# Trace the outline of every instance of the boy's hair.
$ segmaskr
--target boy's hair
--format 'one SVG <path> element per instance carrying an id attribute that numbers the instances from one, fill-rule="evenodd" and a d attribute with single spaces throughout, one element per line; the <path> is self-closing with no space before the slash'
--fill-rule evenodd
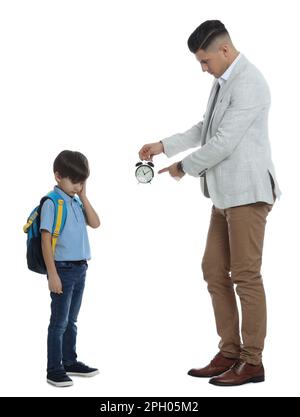
<path id="1" fill-rule="evenodd" d="M 76 183 L 85 181 L 88 177 L 90 173 L 88 161 L 86 157 L 81 153 L 76 151 L 64 150 L 56 157 L 53 165 L 53 169 L 54 173 L 58 172 L 63 178 L 68 177 L 72 182 Z"/>
<path id="2" fill-rule="evenodd" d="M 206 50 L 216 38 L 220 36 L 225 34 L 229 35 L 227 30 L 222 22 L 218 20 L 207 20 L 198 27 L 195 30 L 190 36 L 188 40 L 188 47 L 192 53 L 196 53 L 200 49 Z"/>

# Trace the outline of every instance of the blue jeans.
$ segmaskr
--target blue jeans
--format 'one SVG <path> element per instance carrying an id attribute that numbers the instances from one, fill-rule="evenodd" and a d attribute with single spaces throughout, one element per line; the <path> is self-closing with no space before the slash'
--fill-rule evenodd
<path id="1" fill-rule="evenodd" d="M 77 330 L 76 323 L 81 304 L 85 283 L 86 270 L 88 266 L 86 261 L 75 262 L 65 262 L 55 262 L 57 271 L 62 283 L 63 294 L 50 293 L 52 301 L 51 304 L 51 312 L 50 323 L 48 329 L 48 338 L 47 342 L 48 348 L 48 356 L 47 371 L 50 372 L 62 369 L 64 364 L 69 365 L 75 363 L 77 358 L 76 349 L 76 342 Z"/>

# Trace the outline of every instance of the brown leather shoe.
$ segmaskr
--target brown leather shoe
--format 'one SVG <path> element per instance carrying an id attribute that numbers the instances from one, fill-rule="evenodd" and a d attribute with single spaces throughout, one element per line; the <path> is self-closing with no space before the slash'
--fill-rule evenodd
<path id="1" fill-rule="evenodd" d="M 221 386 L 234 386 L 241 385 L 249 383 L 253 383 L 264 382 L 265 378 L 264 368 L 262 364 L 258 365 L 252 365 L 240 360 L 228 370 L 219 376 L 213 378 L 208 382 L 211 384 Z"/>
<path id="2" fill-rule="evenodd" d="M 209 365 L 203 368 L 194 368 L 189 371 L 188 374 L 189 375 L 194 377 L 209 378 L 220 375 L 229 369 L 235 364 L 238 359 L 234 359 L 226 358 L 219 352 L 210 363 Z"/>

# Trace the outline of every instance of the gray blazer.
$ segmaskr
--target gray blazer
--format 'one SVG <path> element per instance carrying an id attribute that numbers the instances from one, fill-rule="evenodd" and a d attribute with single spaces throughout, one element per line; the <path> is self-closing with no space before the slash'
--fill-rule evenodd
<path id="1" fill-rule="evenodd" d="M 275 175 L 274 167 L 272 162 L 270 144 L 268 136 L 268 115 L 270 104 L 270 94 L 268 86 L 264 78 L 257 68 L 242 55 L 234 67 L 228 79 L 221 88 L 211 118 L 204 116 L 203 120 L 184 133 L 174 135 L 162 140 L 165 154 L 170 157 L 191 148 L 198 147 L 197 149 L 182 160 L 183 168 L 186 173 L 201 179 L 201 189 L 206 197 L 210 197 L 214 205 L 219 208 L 227 208 L 262 201 L 272 204 L 274 201 L 273 192 L 278 199 L 281 194 Z M 208 103 L 206 115 L 210 115 L 210 108 L 212 104 L 218 81 L 215 80 Z"/>

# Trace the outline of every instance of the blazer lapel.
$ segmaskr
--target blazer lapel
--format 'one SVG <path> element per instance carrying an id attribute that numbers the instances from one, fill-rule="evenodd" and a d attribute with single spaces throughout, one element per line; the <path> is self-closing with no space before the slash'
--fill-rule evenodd
<path id="1" fill-rule="evenodd" d="M 237 75 L 243 70 L 247 62 L 246 58 L 242 55 L 241 57 L 234 68 L 230 76 L 220 90 L 217 102 L 215 107 L 221 102 L 223 98 L 226 93 L 230 88 Z"/>
<path id="2" fill-rule="evenodd" d="M 231 86 L 236 77 L 245 66 L 247 62 L 246 58 L 242 55 L 240 59 L 237 63 L 232 72 L 228 80 L 222 86 L 220 89 L 217 100 L 212 113 L 208 121 L 205 117 L 205 122 L 203 128 L 204 139 L 204 143 L 206 143 L 206 137 L 209 127 L 210 126 L 218 106 L 222 101 L 224 96 Z M 207 114 L 209 115 L 215 94 L 211 93 L 209 101 L 207 110 Z M 217 78 L 213 86 L 212 92 L 217 90 L 216 89 L 218 81 Z"/>
<path id="3" fill-rule="evenodd" d="M 210 117 L 211 112 L 211 108 L 213 104 L 218 84 L 218 81 L 219 80 L 215 79 L 210 95 L 208 103 L 204 121 L 203 126 L 203 134 L 202 132 L 204 139 L 205 139 L 212 115 Z M 220 90 L 219 93 L 220 95 Z"/>

